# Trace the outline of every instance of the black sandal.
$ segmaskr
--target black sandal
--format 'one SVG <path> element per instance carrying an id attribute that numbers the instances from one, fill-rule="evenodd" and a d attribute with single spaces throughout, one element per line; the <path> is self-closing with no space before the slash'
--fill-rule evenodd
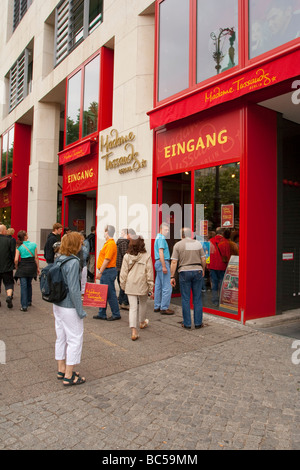
<path id="1" fill-rule="evenodd" d="M 87 381 L 79 375 L 76 375 L 76 373 L 73 373 L 72 377 L 69 379 L 68 379 L 64 377 L 64 382 L 68 382 L 63 384 L 65 386 L 70 386 L 83 384 Z M 77 380 L 74 379 L 78 378 L 77 379 Z"/>
<path id="2" fill-rule="evenodd" d="M 63 380 L 65 376 L 65 373 L 61 372 L 57 372 L 57 379 L 59 380 Z M 79 373 L 78 372 L 74 372 L 75 376 L 79 377 Z"/>

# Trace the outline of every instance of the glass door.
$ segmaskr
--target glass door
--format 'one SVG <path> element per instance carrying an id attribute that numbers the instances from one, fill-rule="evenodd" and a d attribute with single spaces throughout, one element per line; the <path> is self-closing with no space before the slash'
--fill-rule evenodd
<path id="1" fill-rule="evenodd" d="M 195 171 L 194 180 L 195 205 L 194 210 L 194 222 L 195 237 L 202 242 L 206 255 L 207 267 L 202 289 L 204 307 L 238 314 L 239 266 L 239 212 L 240 190 L 240 164 L 238 162 L 197 170 Z"/>
<path id="2" fill-rule="evenodd" d="M 167 241 L 169 246 L 170 254 L 172 255 L 174 244 L 179 241 L 181 237 L 180 233 L 180 229 L 186 225 L 191 227 L 192 218 L 191 201 L 191 173 L 188 172 L 167 176 L 160 179 L 159 182 L 161 189 L 158 196 L 159 209 L 159 226 L 162 222 L 166 222 L 169 226 L 169 235 Z M 178 278 L 173 294 L 178 295 L 180 292 Z"/>

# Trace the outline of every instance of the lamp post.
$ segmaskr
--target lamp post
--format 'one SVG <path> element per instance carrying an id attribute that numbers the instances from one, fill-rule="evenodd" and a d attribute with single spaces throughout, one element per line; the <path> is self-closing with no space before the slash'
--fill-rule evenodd
<path id="1" fill-rule="evenodd" d="M 209 35 L 214 42 L 215 50 L 215 52 L 213 52 L 213 58 L 215 61 L 217 65 L 215 67 L 217 71 L 217 74 L 219 74 L 221 67 L 221 63 L 224 58 L 224 54 L 223 53 L 221 44 L 222 38 L 225 38 L 225 36 L 230 36 L 230 44 L 231 46 L 229 51 L 230 53 L 230 59 L 233 63 L 232 65 L 234 65 L 233 58 L 234 58 L 234 51 L 233 44 L 235 40 L 235 34 L 236 34 L 233 27 L 231 28 L 220 28 L 218 36 L 213 32 Z"/>

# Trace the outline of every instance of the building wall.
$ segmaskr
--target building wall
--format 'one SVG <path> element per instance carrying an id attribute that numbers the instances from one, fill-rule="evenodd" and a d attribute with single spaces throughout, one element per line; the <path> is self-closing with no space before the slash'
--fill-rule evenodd
<path id="1" fill-rule="evenodd" d="M 8 79 L 2 87 L 2 105 L 0 109 L 0 135 L 15 122 L 32 125 L 31 158 L 29 173 L 29 185 L 31 189 L 24 197 L 28 197 L 28 230 L 30 239 L 37 242 L 39 247 L 41 229 L 50 228 L 56 220 L 58 176 L 57 154 L 59 150 L 59 129 L 61 129 L 61 112 L 64 107 L 66 77 L 89 57 L 103 46 L 114 49 L 115 54 L 113 126 L 121 133 L 134 129 L 136 134 L 136 145 L 140 154 L 147 156 L 148 163 L 147 171 L 140 175 L 149 180 L 143 187 L 151 188 L 151 170 L 152 138 L 146 113 L 152 107 L 153 89 L 154 40 L 154 2 L 150 0 L 104 0 L 103 23 L 68 56 L 54 68 L 54 37 L 55 7 L 59 4 L 58 0 L 49 0 L 45 2 L 35 0 L 12 35 L 12 22 L 13 0 L 2 0 L 2 15 L 6 20 L 0 34 L 0 78 L 3 79 L 28 44 L 33 44 L 33 77 L 32 92 L 8 115 Z M 99 165 L 99 184 L 104 187 L 111 184 L 110 190 L 115 194 L 121 189 L 125 191 L 132 190 L 131 178 L 123 178 L 120 189 L 120 179 L 110 180 L 106 171 L 101 174 L 103 168 Z M 105 203 L 112 200 L 108 191 L 99 191 L 99 203 Z M 151 201 L 151 195 L 144 200 Z"/>

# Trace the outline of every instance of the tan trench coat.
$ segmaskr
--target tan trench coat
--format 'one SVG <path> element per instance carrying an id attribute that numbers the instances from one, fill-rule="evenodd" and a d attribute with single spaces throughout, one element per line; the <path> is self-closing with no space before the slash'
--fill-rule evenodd
<path id="1" fill-rule="evenodd" d="M 137 256 L 126 254 L 124 256 L 120 273 L 120 283 L 121 287 L 127 295 L 146 295 L 150 292 L 153 293 L 154 284 L 154 280 L 153 267 L 152 260 L 150 254 L 146 253 L 140 253 Z"/>

